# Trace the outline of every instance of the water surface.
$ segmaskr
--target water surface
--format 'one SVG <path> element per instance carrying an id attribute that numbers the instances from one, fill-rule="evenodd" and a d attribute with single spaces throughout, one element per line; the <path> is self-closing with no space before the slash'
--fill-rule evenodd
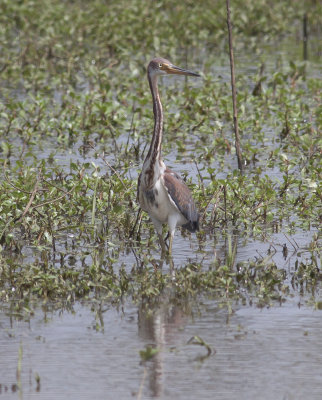
<path id="1" fill-rule="evenodd" d="M 302 306 L 300 298 L 294 298 L 294 302 L 278 307 L 260 309 L 253 307 L 238 308 L 231 314 L 212 301 L 202 300 L 198 307 L 187 304 L 185 308 L 176 307 L 166 300 L 160 308 L 151 310 L 149 315 L 131 304 L 126 304 L 119 310 L 106 306 L 101 315 L 100 330 L 97 331 L 94 314 L 86 305 L 76 304 L 73 313 L 69 311 L 46 314 L 39 309 L 34 317 L 27 321 L 19 321 L 0 312 L 0 343 L 1 399 L 18 399 L 18 392 L 12 393 L 12 385 L 17 383 L 16 375 L 19 347 L 23 349 L 21 384 L 23 399 L 122 399 L 135 398 L 150 399 L 154 398 L 167 399 L 264 399 L 320 399 L 322 395 L 321 366 L 322 326 L 321 312 Z M 152 360 L 142 363 L 138 352 L 146 346 L 155 346 L 159 351 Z M 208 358 L 206 348 L 186 343 L 196 334 L 211 346 L 213 353 Z M 40 375 L 40 389 L 36 390 L 35 374 Z"/>
<path id="2" fill-rule="evenodd" d="M 131 398 L 152 399 L 216 399 L 263 400 L 322 399 L 321 367 L 322 363 L 322 310 L 315 310 L 310 292 L 302 298 L 299 291 L 292 291 L 283 305 L 273 304 L 269 309 L 231 303 L 228 299 L 200 298 L 192 300 L 178 306 L 174 299 L 165 294 L 160 307 L 145 309 L 142 304 L 133 304 L 125 299 L 123 306 L 115 307 L 107 303 L 75 303 L 73 309 L 50 311 L 55 305 L 38 305 L 34 314 L 28 318 L 16 315 L 9 304 L 0 304 L 0 399 L 127 399 Z M 317 232 L 317 226 L 307 231 L 297 229 L 291 236 L 288 232 L 287 220 L 275 234 L 270 231 L 261 239 L 231 233 L 231 241 L 236 244 L 236 262 L 260 259 L 270 254 L 274 263 L 287 271 L 294 270 L 296 263 L 310 257 L 308 250 L 312 238 Z M 202 262 L 205 269 L 217 259 L 225 260 L 227 252 L 227 237 L 223 237 L 220 226 L 206 236 L 201 250 L 196 236 L 183 237 L 177 231 L 173 248 L 175 268 L 179 268 L 190 262 Z M 90 151 L 84 156 L 79 150 L 83 143 L 79 140 L 72 148 L 54 153 L 56 164 L 68 169 L 70 162 L 94 162 L 104 171 L 107 166 Z M 251 87 L 261 57 L 256 54 L 243 54 L 236 52 L 238 72 L 247 75 Z M 194 162 L 179 160 L 175 150 L 165 155 L 166 163 L 178 172 L 186 172 L 195 184 L 197 176 Z M 65 260 L 69 255 L 81 257 L 84 248 L 80 245 L 74 251 L 65 236 L 57 236 L 57 254 L 52 255 L 54 266 L 59 267 L 59 251 L 65 247 Z M 55 140 L 46 138 L 44 143 L 35 143 L 32 150 L 37 157 L 46 159 L 55 148 Z M 133 252 L 123 252 L 115 269 L 123 262 L 128 272 L 137 263 Z M 33 248 L 25 245 L 22 251 L 21 262 L 31 262 L 41 256 Z M 229 67 L 226 60 L 221 66 L 214 66 L 214 75 L 220 76 L 223 82 L 229 82 Z M 226 168 L 219 171 L 217 178 L 222 178 L 237 164 L 234 155 L 228 153 L 225 157 Z M 155 347 L 159 352 L 149 361 L 141 363 L 140 352 L 148 346 Z M 212 354 L 208 357 L 206 348 L 187 343 L 196 334 L 212 348 Z M 273 69 L 285 49 L 276 48 L 266 67 Z M 272 138 L 275 132 L 267 128 L 267 153 L 278 144 Z M 316 66 L 308 64 L 309 76 L 319 76 Z M 274 168 L 268 172 L 281 181 L 282 173 Z M 289 57 L 298 55 L 294 44 L 287 49 Z M 21 378 L 16 374 L 19 367 L 19 353 L 22 349 Z M 92 253 L 85 248 L 88 254 L 84 264 L 91 265 Z M 128 172 L 132 178 L 136 178 L 138 165 Z M 317 288 L 314 299 L 321 299 L 321 288 Z M 41 377 L 38 387 L 35 376 Z M 23 145 L 17 139 L 16 148 Z M 153 254 L 158 258 L 158 248 Z M 127 136 L 120 136 L 123 143 Z"/>

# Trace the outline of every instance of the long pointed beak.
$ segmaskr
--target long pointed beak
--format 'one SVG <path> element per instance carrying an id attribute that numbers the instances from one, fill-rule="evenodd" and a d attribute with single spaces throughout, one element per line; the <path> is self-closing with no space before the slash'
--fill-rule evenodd
<path id="1" fill-rule="evenodd" d="M 171 64 L 172 65 L 169 65 L 165 66 L 165 71 L 169 74 L 177 74 L 191 76 L 195 76 L 200 77 L 200 74 L 184 69 L 183 69 Z"/>

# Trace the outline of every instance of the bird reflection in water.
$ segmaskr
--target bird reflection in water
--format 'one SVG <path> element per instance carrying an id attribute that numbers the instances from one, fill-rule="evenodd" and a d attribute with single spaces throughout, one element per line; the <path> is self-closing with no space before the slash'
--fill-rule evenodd
<path id="1" fill-rule="evenodd" d="M 164 354 L 165 347 L 169 348 L 177 343 L 181 328 L 185 327 L 186 319 L 186 314 L 182 308 L 172 304 L 166 299 L 159 307 L 151 307 L 147 305 L 141 305 L 138 312 L 138 332 L 140 337 L 147 342 L 150 342 L 151 346 L 155 347 L 158 351 L 150 361 L 151 368 L 149 368 L 149 387 L 153 397 L 161 397 L 163 391 L 164 369 L 165 365 Z"/>

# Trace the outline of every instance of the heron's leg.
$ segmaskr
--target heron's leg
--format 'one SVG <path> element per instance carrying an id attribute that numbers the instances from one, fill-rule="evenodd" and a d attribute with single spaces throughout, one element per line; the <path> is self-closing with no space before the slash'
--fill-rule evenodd
<path id="1" fill-rule="evenodd" d="M 168 246 L 169 256 L 171 259 L 172 255 L 172 248 L 173 240 L 177 223 L 178 222 L 176 214 L 173 214 L 168 217 L 168 223 L 169 229 L 168 233 L 169 241 L 169 248 Z"/>
<path id="2" fill-rule="evenodd" d="M 174 232 L 169 232 L 169 240 L 168 253 L 167 258 L 170 266 L 170 270 L 174 271 L 174 264 L 172 256 L 172 246 L 173 242 Z"/>
<path id="3" fill-rule="evenodd" d="M 166 249 L 165 242 L 162 236 L 162 224 L 157 220 L 151 217 L 151 219 L 154 225 L 156 231 L 158 235 L 159 241 L 161 248 L 162 252 L 162 256 L 164 256 L 166 253 Z"/>
<path id="4" fill-rule="evenodd" d="M 166 247 L 165 242 L 162 236 L 163 235 L 158 233 L 159 241 L 161 247 L 162 253 L 162 255 L 165 255 L 166 253 Z"/>
<path id="5" fill-rule="evenodd" d="M 172 250 L 173 236 L 171 233 L 169 236 L 169 255 L 171 258 L 172 254 Z"/>
<path id="6" fill-rule="evenodd" d="M 168 218 L 168 223 L 169 229 L 168 233 L 169 241 L 169 245 L 168 249 L 169 251 L 169 256 L 172 257 L 172 248 L 173 240 L 177 223 L 178 222 L 178 218 L 176 214 L 170 214 Z"/>

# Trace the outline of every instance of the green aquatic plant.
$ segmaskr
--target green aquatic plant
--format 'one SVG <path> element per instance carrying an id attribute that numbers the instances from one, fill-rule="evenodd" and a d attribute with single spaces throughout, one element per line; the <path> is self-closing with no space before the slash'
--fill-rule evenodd
<path id="1" fill-rule="evenodd" d="M 242 241 L 255 240 L 265 244 L 277 232 L 306 232 L 313 237 L 321 222 L 320 154 L 321 144 L 321 78 L 316 66 L 318 51 L 313 36 L 318 30 L 320 3 L 309 1 L 294 7 L 292 2 L 234 2 L 232 12 L 236 68 L 237 106 L 245 166 L 243 176 L 237 172 L 232 127 L 233 116 L 227 64 L 225 11 L 224 2 L 185 2 L 178 4 L 165 0 L 148 4 L 140 0 L 125 2 L 74 1 L 65 4 L 56 0 L 15 2 L 4 0 L 0 6 L 0 36 L 2 47 L 0 58 L 0 299 L 5 304 L 12 302 L 14 313 L 31 315 L 38 300 L 67 308 L 76 300 L 93 301 L 97 298 L 119 304 L 125 296 L 136 302 L 161 302 L 163 293 L 173 292 L 176 301 L 206 295 L 221 299 L 226 303 L 231 300 L 265 305 L 286 300 L 291 290 L 319 293 L 321 260 L 316 251 L 298 261 L 296 272 L 285 275 L 285 268 L 272 259 L 252 254 L 241 262 L 237 256 Z M 145 62 L 157 54 L 167 56 L 184 66 L 188 58 L 192 68 L 203 71 L 203 84 L 172 81 L 164 92 L 165 132 L 163 150 L 168 165 L 180 163 L 180 170 L 201 211 L 201 230 L 191 243 L 196 246 L 187 257 L 176 261 L 174 272 L 160 265 L 156 236 L 147 219 L 140 214 L 136 198 L 136 182 L 153 126 L 150 110 L 150 93 L 145 77 Z M 302 47 L 292 45 L 292 37 L 301 37 L 303 14 L 307 14 L 311 38 L 308 44 L 308 61 L 302 62 Z M 277 41 L 289 51 L 269 56 L 268 46 Z M 217 256 L 222 246 L 224 255 Z"/>

